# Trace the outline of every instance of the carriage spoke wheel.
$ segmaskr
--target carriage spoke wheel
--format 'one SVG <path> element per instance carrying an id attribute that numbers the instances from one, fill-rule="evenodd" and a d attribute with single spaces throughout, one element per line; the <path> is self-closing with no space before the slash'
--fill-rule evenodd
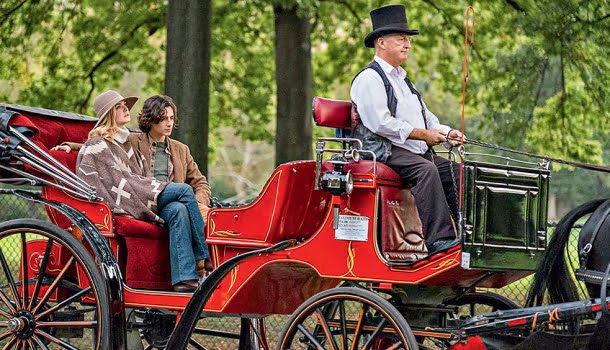
<path id="1" fill-rule="evenodd" d="M 40 220 L 20 219 L 0 223 L 0 348 L 7 349 L 103 349 L 108 348 L 109 326 L 108 298 L 104 283 L 92 257 L 80 242 L 64 230 Z"/>
<path id="2" fill-rule="evenodd" d="M 400 349 L 407 350 L 418 349 L 417 343 L 407 322 L 394 306 L 378 295 L 370 291 L 358 288 L 343 287 L 324 291 L 310 298 L 293 313 L 284 329 L 280 338 L 279 350 L 315 349 L 344 350 L 396 350 Z"/>
<path id="3" fill-rule="evenodd" d="M 187 350 L 207 350 L 206 345 L 212 345 L 213 349 L 217 343 L 225 343 L 229 347 L 237 345 L 238 350 L 253 350 L 268 349 L 264 328 L 264 323 L 262 319 L 240 318 L 240 326 L 231 331 L 219 329 L 217 323 L 210 318 L 201 318 L 196 326 L 189 341 Z M 144 309 L 142 310 L 135 310 L 129 314 L 128 329 L 139 331 L 142 344 L 128 344 L 128 349 L 160 350 L 165 348 L 176 323 L 176 316 L 173 312 L 156 309 Z M 208 323 L 205 321 L 213 321 Z"/>
<path id="4" fill-rule="evenodd" d="M 443 303 L 458 306 L 459 308 L 458 316 L 464 318 L 475 316 L 480 314 L 504 310 L 519 308 L 519 306 L 511 300 L 503 296 L 496 293 L 484 291 L 477 291 L 466 293 L 458 298 L 450 300 L 447 300 Z"/>

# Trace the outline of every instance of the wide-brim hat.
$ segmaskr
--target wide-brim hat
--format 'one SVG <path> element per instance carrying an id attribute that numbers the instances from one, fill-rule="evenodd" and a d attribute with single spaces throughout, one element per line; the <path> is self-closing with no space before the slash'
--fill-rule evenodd
<path id="1" fill-rule="evenodd" d="M 364 41 L 366 47 L 373 48 L 375 39 L 388 34 L 398 33 L 402 33 L 410 35 L 419 35 L 419 30 L 409 28 L 404 5 L 390 5 L 372 10 L 370 13 L 372 23 L 373 31 L 367 35 Z"/>
<path id="2" fill-rule="evenodd" d="M 104 118 L 113 107 L 120 102 L 124 101 L 128 109 L 131 110 L 131 109 L 139 98 L 134 96 L 124 97 L 116 91 L 112 90 L 109 90 L 104 92 L 97 96 L 94 100 L 93 106 L 98 120 L 95 125 L 94 128 L 98 126 L 104 119 Z"/>

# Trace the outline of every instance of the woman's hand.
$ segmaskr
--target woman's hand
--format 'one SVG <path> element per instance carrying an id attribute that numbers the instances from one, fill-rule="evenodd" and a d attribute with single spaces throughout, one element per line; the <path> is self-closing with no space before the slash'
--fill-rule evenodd
<path id="1" fill-rule="evenodd" d="M 67 145 L 58 145 L 51 148 L 52 151 L 63 151 L 67 153 L 69 153 L 71 152 L 71 148 Z"/>

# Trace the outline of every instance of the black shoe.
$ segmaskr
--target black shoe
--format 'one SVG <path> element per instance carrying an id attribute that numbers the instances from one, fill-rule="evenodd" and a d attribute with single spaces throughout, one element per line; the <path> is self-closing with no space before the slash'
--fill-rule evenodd
<path id="1" fill-rule="evenodd" d="M 428 254 L 429 256 L 435 254 L 435 253 L 443 251 L 455 246 L 460 243 L 460 239 L 441 239 L 432 243 L 428 248 Z"/>

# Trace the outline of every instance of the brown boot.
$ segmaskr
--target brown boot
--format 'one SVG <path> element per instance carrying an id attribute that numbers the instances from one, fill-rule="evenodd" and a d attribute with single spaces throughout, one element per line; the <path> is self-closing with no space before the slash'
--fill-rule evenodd
<path id="1" fill-rule="evenodd" d="M 195 291 L 199 285 L 198 281 L 196 280 L 188 280 L 180 282 L 173 286 L 173 290 L 176 292 L 185 293 L 191 293 Z"/>

